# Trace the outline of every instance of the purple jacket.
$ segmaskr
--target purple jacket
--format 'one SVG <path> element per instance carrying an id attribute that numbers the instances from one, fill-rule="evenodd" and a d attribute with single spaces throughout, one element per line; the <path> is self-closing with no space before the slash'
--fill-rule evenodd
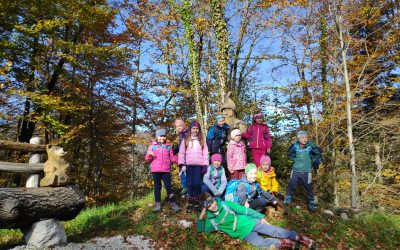
<path id="1" fill-rule="evenodd" d="M 171 170 L 171 163 L 173 162 L 177 162 L 177 157 L 173 155 L 173 150 L 171 144 L 167 142 L 163 145 L 157 142 L 152 142 L 150 146 L 149 145 L 148 150 L 146 154 L 145 159 L 147 162 L 150 162 L 151 172 L 170 172 Z M 153 152 L 154 156 L 153 156 L 148 153 Z"/>
<path id="2" fill-rule="evenodd" d="M 187 165 L 192 165 L 207 166 L 209 165 L 208 148 L 206 144 L 207 143 L 204 143 L 204 147 L 202 148 L 199 141 L 196 136 L 195 138 L 192 137 L 188 144 L 188 148 L 185 148 L 185 142 L 183 139 L 180 147 L 178 157 L 178 164 Z"/>
<path id="3" fill-rule="evenodd" d="M 272 142 L 269 131 L 268 126 L 265 124 L 261 124 L 253 123 L 247 130 L 246 132 L 242 133 L 242 137 L 247 140 L 249 140 L 249 148 L 254 149 L 271 149 L 272 147 Z"/>

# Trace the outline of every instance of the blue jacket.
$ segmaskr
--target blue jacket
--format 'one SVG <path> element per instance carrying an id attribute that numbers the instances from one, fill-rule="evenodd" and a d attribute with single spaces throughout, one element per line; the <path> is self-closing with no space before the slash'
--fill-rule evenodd
<path id="1" fill-rule="evenodd" d="M 294 143 L 289 149 L 288 154 L 289 158 L 293 161 L 293 170 L 300 172 L 308 172 L 308 173 L 312 172 L 312 167 L 317 170 L 321 162 L 322 150 L 317 146 L 310 139 L 302 149 L 299 142 Z"/>
<path id="2" fill-rule="evenodd" d="M 262 196 L 271 202 L 271 203 L 275 201 L 275 199 L 269 192 L 262 189 L 257 181 L 252 183 L 249 182 L 245 173 L 242 177 L 241 182 L 238 186 L 236 192 L 237 197 L 238 195 L 238 203 L 242 205 L 244 205 L 246 201 L 246 198 L 249 202 L 251 201 L 258 198 L 258 197 Z"/>
<path id="3" fill-rule="evenodd" d="M 217 153 L 224 155 L 225 155 L 224 146 L 227 141 L 228 132 L 230 128 L 230 126 L 229 125 L 225 123 L 223 127 L 218 126 L 218 124 L 215 124 L 209 128 L 207 136 L 206 141 L 209 151 L 211 155 Z"/>

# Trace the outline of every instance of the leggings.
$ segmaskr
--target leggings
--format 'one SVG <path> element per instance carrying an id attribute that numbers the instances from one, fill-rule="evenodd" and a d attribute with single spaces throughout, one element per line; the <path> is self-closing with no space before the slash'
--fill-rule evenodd
<path id="1" fill-rule="evenodd" d="M 186 166 L 186 173 L 187 187 L 188 191 L 187 192 L 188 198 L 196 198 L 200 195 L 201 189 L 202 177 L 201 172 L 202 166 L 196 165 L 190 165 Z"/>

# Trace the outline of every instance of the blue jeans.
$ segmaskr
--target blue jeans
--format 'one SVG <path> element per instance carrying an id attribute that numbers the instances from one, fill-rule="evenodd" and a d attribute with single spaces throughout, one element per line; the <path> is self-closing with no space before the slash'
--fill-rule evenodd
<path id="1" fill-rule="evenodd" d="M 190 166 L 186 166 L 186 176 L 188 192 L 187 191 L 188 198 L 198 198 L 200 194 L 201 190 L 201 180 L 202 176 L 201 173 L 202 166 L 196 165 L 188 165 Z"/>
<path id="2" fill-rule="evenodd" d="M 181 172 L 179 175 L 182 188 L 187 188 L 186 172 Z"/>
<path id="3" fill-rule="evenodd" d="M 270 238 L 265 238 L 259 235 L 265 235 L 285 239 L 289 239 L 295 241 L 297 237 L 297 233 L 293 231 L 288 230 L 271 225 L 263 224 L 259 221 L 258 221 L 251 232 L 243 239 L 253 245 L 257 247 L 264 248 L 268 248 L 273 245 L 279 248 L 280 246 L 280 242 L 278 239 Z"/>
<path id="4" fill-rule="evenodd" d="M 304 186 L 306 190 L 307 199 L 309 206 L 314 206 L 314 197 L 312 183 L 312 178 L 311 173 L 303 172 L 299 172 L 292 170 L 291 176 L 286 194 L 286 196 L 285 200 L 286 200 L 290 203 L 294 190 L 298 187 L 298 183 L 302 183 Z"/>
<path id="5" fill-rule="evenodd" d="M 249 202 L 249 204 L 250 208 L 259 212 L 263 210 L 267 205 L 270 202 L 267 199 L 262 196 L 259 197 Z"/>

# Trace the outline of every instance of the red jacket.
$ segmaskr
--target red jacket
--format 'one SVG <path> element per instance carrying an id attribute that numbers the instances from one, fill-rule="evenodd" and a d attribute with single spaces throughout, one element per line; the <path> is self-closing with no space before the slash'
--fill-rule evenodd
<path id="1" fill-rule="evenodd" d="M 253 123 L 247 130 L 246 132 L 242 133 L 242 137 L 247 140 L 249 140 L 249 148 L 254 149 L 271 149 L 272 147 L 272 142 L 269 131 L 268 126 L 265 124 L 261 124 Z"/>
<path id="2" fill-rule="evenodd" d="M 146 152 L 145 160 L 150 163 L 151 168 L 151 172 L 170 172 L 171 170 L 171 163 L 173 162 L 177 162 L 177 157 L 173 155 L 173 150 L 171 144 L 167 142 L 165 144 L 161 145 L 162 144 L 156 142 L 152 142 L 148 149 L 147 154 Z M 153 152 L 154 156 L 150 156 L 149 152 Z"/>

